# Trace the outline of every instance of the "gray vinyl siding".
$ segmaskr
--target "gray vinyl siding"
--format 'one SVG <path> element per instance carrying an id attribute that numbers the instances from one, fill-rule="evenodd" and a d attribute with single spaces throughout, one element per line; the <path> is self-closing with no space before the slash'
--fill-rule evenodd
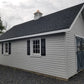
<path id="1" fill-rule="evenodd" d="M 67 60 L 68 58 L 67 63 L 67 76 L 68 78 L 72 76 L 77 73 L 77 57 L 76 50 L 77 52 L 76 46 L 76 42 L 75 35 L 78 35 L 84 37 L 84 20 L 83 20 L 81 15 L 80 15 L 77 20 L 75 24 L 73 26 L 71 30 L 71 31 L 66 33 L 66 39 L 67 45 L 66 43 L 67 47 Z"/>
<path id="2" fill-rule="evenodd" d="M 41 73 L 55 76 L 65 78 L 67 78 L 66 69 L 66 56 L 65 41 L 65 35 L 55 35 L 53 36 L 49 36 L 45 37 L 46 41 L 46 56 L 36 57 L 28 56 L 27 53 L 27 40 L 23 40 L 15 41 L 11 43 L 11 55 L 9 56 L 5 56 L 1 54 L 1 51 L 0 54 L 0 64 L 2 64 L 15 67 L 28 70 L 37 72 Z"/>

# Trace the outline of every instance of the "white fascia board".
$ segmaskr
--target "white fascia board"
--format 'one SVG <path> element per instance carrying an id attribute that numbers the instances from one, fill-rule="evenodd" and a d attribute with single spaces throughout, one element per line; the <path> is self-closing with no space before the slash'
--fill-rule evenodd
<path id="1" fill-rule="evenodd" d="M 12 38 L 8 39 L 0 40 L 0 42 L 13 40 L 21 39 L 33 37 L 45 35 L 55 34 L 64 32 L 68 32 L 69 30 L 69 28 L 61 30 L 60 30 L 48 32 L 35 34 L 31 35 L 24 36 Z"/>
<path id="2" fill-rule="evenodd" d="M 84 5 L 83 5 L 76 17 L 73 22 L 71 26 L 70 27 L 70 31 L 72 29 L 79 16 L 84 8 Z"/>

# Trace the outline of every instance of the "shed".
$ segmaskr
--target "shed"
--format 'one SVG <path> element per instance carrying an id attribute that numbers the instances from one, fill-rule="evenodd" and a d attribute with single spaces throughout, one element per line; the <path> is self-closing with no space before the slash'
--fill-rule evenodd
<path id="1" fill-rule="evenodd" d="M 0 36 L 0 64 L 7 66 L 9 66 L 27 70 L 35 72 L 53 76 L 62 78 L 67 79 L 76 74 L 80 71 L 84 69 L 84 5 L 83 3 L 60 11 L 44 16 L 41 15 L 43 14 L 39 11 L 38 10 L 35 14 L 36 16 L 34 20 L 30 21 L 17 25 L 13 27 L 9 30 Z"/>

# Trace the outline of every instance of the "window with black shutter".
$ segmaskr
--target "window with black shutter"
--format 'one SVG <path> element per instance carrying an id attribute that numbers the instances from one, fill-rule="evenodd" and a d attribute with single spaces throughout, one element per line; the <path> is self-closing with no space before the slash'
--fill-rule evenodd
<path id="1" fill-rule="evenodd" d="M 27 40 L 27 55 L 28 55 L 32 54 L 30 55 L 36 57 L 41 56 L 46 56 L 46 43 L 44 38 L 40 39 L 42 38 L 33 38 L 35 39 Z M 30 50 L 31 47 L 31 52 Z M 31 43 L 30 44 L 30 42 L 31 42 Z"/>
<path id="2" fill-rule="evenodd" d="M 2 44 L 2 54 L 6 55 L 10 55 L 11 53 L 11 42 L 5 42 L 3 43 Z"/>

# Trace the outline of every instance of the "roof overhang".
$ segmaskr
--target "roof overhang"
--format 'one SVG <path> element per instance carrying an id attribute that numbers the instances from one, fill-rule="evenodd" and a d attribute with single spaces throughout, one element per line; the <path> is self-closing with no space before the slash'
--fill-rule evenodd
<path id="1" fill-rule="evenodd" d="M 69 29 L 62 29 L 64 30 L 53 31 L 42 33 L 35 34 L 31 35 L 24 36 L 12 38 L 0 40 L 0 42 L 2 42 L 9 41 L 22 39 L 35 37 L 39 36 L 50 35 L 60 33 L 67 32 L 71 30 Z"/>

